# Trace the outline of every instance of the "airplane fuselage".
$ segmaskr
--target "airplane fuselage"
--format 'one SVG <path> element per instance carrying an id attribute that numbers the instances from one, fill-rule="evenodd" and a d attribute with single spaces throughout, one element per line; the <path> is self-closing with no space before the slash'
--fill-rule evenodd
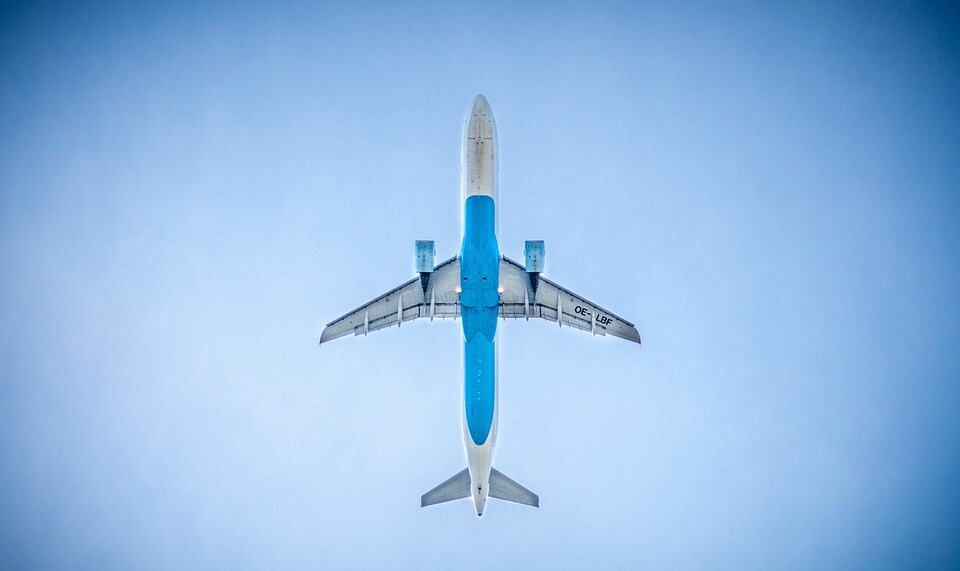
<path id="1" fill-rule="evenodd" d="M 462 144 L 462 173 L 461 192 L 463 203 L 460 297 L 463 335 L 464 339 L 463 358 L 464 375 L 462 421 L 464 442 L 471 482 L 471 492 L 478 515 L 482 515 L 486 500 L 496 438 L 497 416 L 497 349 L 496 340 L 499 294 L 499 274 L 500 254 L 497 238 L 497 190 L 498 174 L 496 125 L 487 100 L 479 95 L 474 101 L 464 132 Z"/>

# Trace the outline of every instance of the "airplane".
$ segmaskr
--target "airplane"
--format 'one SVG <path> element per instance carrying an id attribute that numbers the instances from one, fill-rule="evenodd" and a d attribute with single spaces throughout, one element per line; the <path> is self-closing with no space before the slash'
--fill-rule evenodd
<path id="1" fill-rule="evenodd" d="M 539 508 L 539 496 L 492 467 L 497 433 L 497 319 L 539 318 L 598 335 L 612 335 L 638 344 L 642 343 L 635 325 L 541 276 L 544 266 L 545 250 L 543 240 L 525 241 L 525 264 L 520 264 L 501 255 L 497 238 L 498 220 L 498 144 L 496 123 L 488 100 L 480 94 L 474 100 L 463 131 L 461 160 L 462 238 L 460 254 L 435 266 L 435 241 L 419 240 L 415 242 L 416 277 L 326 325 L 321 335 L 320 345 L 349 334 L 362 335 L 416 319 L 461 318 L 463 337 L 464 382 L 462 388 L 461 428 L 468 466 L 421 496 L 421 507 L 471 497 L 478 516 L 483 516 L 486 498 L 490 497 Z"/>

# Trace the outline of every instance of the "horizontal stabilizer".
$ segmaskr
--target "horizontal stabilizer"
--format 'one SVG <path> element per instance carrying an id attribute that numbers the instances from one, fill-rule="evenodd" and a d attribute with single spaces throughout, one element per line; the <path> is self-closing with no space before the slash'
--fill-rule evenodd
<path id="1" fill-rule="evenodd" d="M 454 500 L 466 498 L 471 495 L 471 481 L 468 467 L 450 478 L 423 495 L 421 498 L 421 507 L 424 507 Z"/>
<path id="2" fill-rule="evenodd" d="M 534 507 L 539 507 L 539 497 L 534 493 L 492 467 L 489 482 L 489 496 L 495 498 Z"/>

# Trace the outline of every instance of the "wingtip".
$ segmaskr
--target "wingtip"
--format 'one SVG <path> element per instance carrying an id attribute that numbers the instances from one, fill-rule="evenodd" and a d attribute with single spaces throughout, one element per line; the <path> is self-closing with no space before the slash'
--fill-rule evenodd
<path id="1" fill-rule="evenodd" d="M 331 340 L 328 334 L 330 329 L 329 325 L 324 328 L 322 332 L 319 340 L 318 345 L 323 345 Z"/>

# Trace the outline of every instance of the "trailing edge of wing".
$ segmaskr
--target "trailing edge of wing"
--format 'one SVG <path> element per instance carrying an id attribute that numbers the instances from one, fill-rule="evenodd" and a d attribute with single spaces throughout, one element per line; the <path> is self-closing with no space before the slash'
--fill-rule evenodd
<path id="1" fill-rule="evenodd" d="M 521 265 L 503 256 L 500 266 L 500 285 L 503 290 L 501 294 L 500 316 L 504 318 L 540 318 L 557 323 L 562 326 L 572 327 L 598 335 L 611 335 L 641 344 L 640 334 L 632 323 L 541 276 L 535 293 L 532 287 L 529 275 Z"/>
<path id="2" fill-rule="evenodd" d="M 432 273 L 425 291 L 418 277 L 410 280 L 356 309 L 327 324 L 321 335 L 320 344 L 351 334 L 362 335 L 419 318 L 445 318 L 456 317 L 459 312 L 457 287 L 459 280 L 460 269 L 458 259 L 454 257 L 438 265 Z"/>

